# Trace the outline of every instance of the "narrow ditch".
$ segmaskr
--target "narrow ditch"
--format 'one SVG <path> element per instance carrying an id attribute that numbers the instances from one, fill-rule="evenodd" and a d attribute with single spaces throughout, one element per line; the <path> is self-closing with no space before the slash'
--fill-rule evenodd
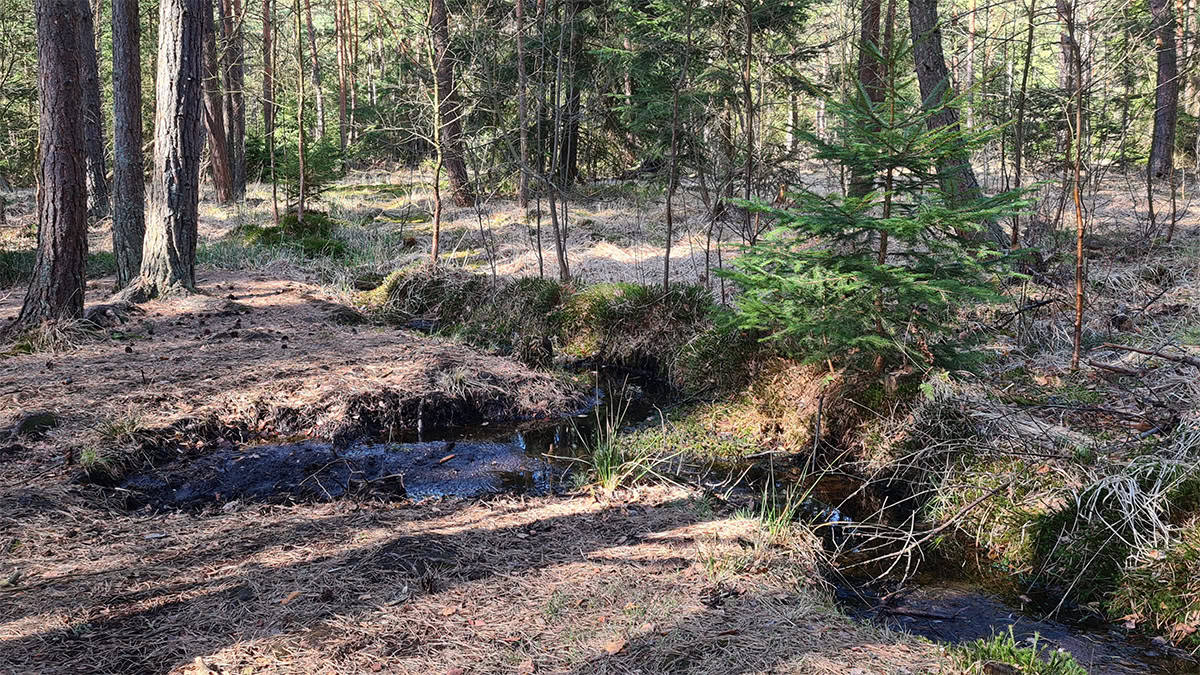
<path id="1" fill-rule="evenodd" d="M 405 438 L 358 443 L 344 449 L 313 441 L 228 448 L 190 459 L 181 458 L 129 475 L 111 489 L 132 510 L 195 510 L 236 501 L 285 503 L 353 498 L 380 499 L 475 498 L 498 494 L 544 495 L 568 491 L 587 470 L 581 458 L 598 425 L 606 423 L 609 406 L 623 406 L 625 419 L 649 425 L 657 420 L 653 396 L 639 395 L 625 401 L 610 401 L 598 385 L 594 409 L 567 418 L 502 426 L 485 425 L 449 430 L 435 439 Z M 1031 643 L 1036 634 L 1040 649 L 1064 649 L 1092 673 L 1194 673 L 1200 668 L 1187 654 L 1160 641 L 1146 641 L 1092 615 L 1067 611 L 1050 618 L 1058 598 L 1029 597 L 1012 583 L 979 581 L 949 560 L 926 561 L 919 574 L 902 582 L 892 577 L 831 575 L 838 604 L 854 618 L 908 631 L 943 644 L 960 644 L 1012 631 L 1017 640 Z M 803 458 L 793 457 L 769 462 L 760 460 L 707 467 L 710 474 L 689 474 L 698 485 L 738 491 L 744 497 L 760 497 L 770 485 L 777 494 L 797 485 L 807 496 L 799 517 L 833 526 L 819 528 L 827 544 L 846 551 L 855 516 L 876 511 L 878 504 L 897 498 L 871 491 L 855 476 L 828 472 L 814 481 L 802 471 Z"/>

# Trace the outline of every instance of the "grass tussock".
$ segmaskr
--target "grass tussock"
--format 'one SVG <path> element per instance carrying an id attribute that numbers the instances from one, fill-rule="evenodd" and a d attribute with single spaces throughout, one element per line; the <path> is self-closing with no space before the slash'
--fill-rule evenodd
<path id="1" fill-rule="evenodd" d="M 295 213 L 289 213 L 281 217 L 278 225 L 246 224 L 241 229 L 241 237 L 247 246 L 280 247 L 287 247 L 296 249 L 305 256 L 311 258 L 320 256 L 333 257 L 343 257 L 347 250 L 346 244 L 335 237 L 337 224 L 327 213 L 309 210 L 305 212 L 302 222 Z"/>
<path id="2" fill-rule="evenodd" d="M 7 343 L 0 342 L 0 357 L 24 355 L 48 352 L 62 352 L 72 350 L 82 343 L 95 339 L 97 335 L 96 326 L 92 322 L 80 319 L 70 320 L 46 321 L 34 326 L 12 333 L 0 335 Z"/>
<path id="3" fill-rule="evenodd" d="M 724 322 L 711 294 L 702 287 L 679 284 L 667 290 L 628 283 L 609 283 L 581 288 L 540 278 L 496 278 L 449 267 L 416 264 L 392 272 L 377 287 L 360 295 L 360 304 L 381 319 L 452 336 L 539 366 L 563 359 L 610 363 L 641 369 L 663 376 L 677 386 L 693 391 L 725 386 L 740 376 L 740 364 L 754 349 L 752 340 Z"/>
<path id="4" fill-rule="evenodd" d="M 995 635 L 990 639 L 983 639 L 955 648 L 952 653 L 956 662 L 968 673 L 986 673 L 1013 672 L 1030 675 L 1087 675 L 1087 671 L 1068 653 L 1050 648 L 1040 648 L 1036 634 L 1029 643 L 1016 641 L 1010 627 L 1008 632 Z"/>

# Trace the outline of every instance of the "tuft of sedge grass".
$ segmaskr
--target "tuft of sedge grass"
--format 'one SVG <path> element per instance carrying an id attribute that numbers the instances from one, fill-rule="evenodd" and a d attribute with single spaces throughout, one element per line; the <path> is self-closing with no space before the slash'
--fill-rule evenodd
<path id="1" fill-rule="evenodd" d="M 1038 648 L 1039 637 L 1036 633 L 1028 642 L 1029 646 L 1024 646 L 1024 642 L 1016 639 L 1010 626 L 1007 632 L 995 634 L 989 639 L 982 639 L 953 648 L 952 656 L 967 673 L 1008 672 L 1001 667 L 1015 668 L 1017 672 L 1029 675 L 1087 675 L 1087 671 L 1066 651 Z"/>
<path id="2" fill-rule="evenodd" d="M 597 407 L 594 412 L 595 426 L 591 438 L 586 438 L 576 425 L 575 433 L 585 451 L 583 459 L 587 466 L 591 482 L 610 497 L 618 489 L 631 486 L 649 479 L 667 483 L 673 482 L 658 468 L 674 459 L 678 453 L 665 456 L 658 455 L 649 447 L 625 444 L 620 434 L 629 408 L 629 399 L 619 391 L 611 404 Z"/>
<path id="3" fill-rule="evenodd" d="M 58 352 L 70 350 L 96 335 L 95 324 L 81 319 L 64 319 L 55 321 L 46 321 L 6 336 L 9 344 L 0 346 L 0 357 L 47 352 Z"/>
<path id="4" fill-rule="evenodd" d="M 86 447 L 80 450 L 78 461 L 81 467 L 90 479 L 103 481 L 117 478 L 121 474 L 123 462 L 112 454 L 98 447 Z"/>

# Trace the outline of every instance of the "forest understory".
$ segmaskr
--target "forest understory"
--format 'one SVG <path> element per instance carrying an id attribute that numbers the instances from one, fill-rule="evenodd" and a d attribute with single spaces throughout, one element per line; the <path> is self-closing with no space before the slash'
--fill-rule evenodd
<path id="1" fill-rule="evenodd" d="M 1200 620 L 1200 312 L 1200 224 L 1188 199 L 1180 200 L 1174 243 L 1142 248 L 1133 180 L 1105 185 L 1093 202 L 1085 366 L 1071 372 L 1071 260 L 1044 257 L 1004 289 L 1006 301 L 964 310 L 962 325 L 980 345 L 960 368 L 888 373 L 881 386 L 838 370 L 758 354 L 752 341 L 721 333 L 710 294 L 688 294 L 686 282 L 707 282 L 703 229 L 688 217 L 686 190 L 672 248 L 677 290 L 662 292 L 661 192 L 638 182 L 583 186 L 571 206 L 573 284 L 515 281 L 538 273 L 535 231 L 504 201 L 443 213 L 443 270 L 434 274 L 416 264 L 429 248 L 429 195 L 409 175 L 353 175 L 325 192 L 321 230 L 272 238 L 268 197 L 257 187 L 239 208 L 201 204 L 198 295 L 130 307 L 110 304 L 104 225 L 94 229 L 86 321 L 6 345 L 0 382 L 9 439 L 0 444 L 0 669 L 21 672 L 784 672 L 980 672 L 964 651 L 850 619 L 833 605 L 828 573 L 882 554 L 866 568 L 902 578 L 920 562 L 956 565 L 962 574 L 1061 599 L 1061 610 L 1103 617 L 1123 631 L 1158 638 L 1161 652 L 1193 649 Z M 259 446 L 316 439 L 341 449 L 371 439 L 578 415 L 592 404 L 595 366 L 610 366 L 668 388 L 650 422 L 616 418 L 589 440 L 594 478 L 548 494 L 416 499 L 368 489 L 336 499 L 224 495 L 193 509 L 132 509 L 126 475 L 224 452 L 251 459 Z M 11 201 L 3 238 L 1 319 L 15 316 L 31 257 L 32 196 Z M 851 536 L 830 541 L 828 519 L 805 511 L 800 496 L 856 513 Z M 769 481 L 750 488 L 707 480 L 723 466 L 770 467 Z M 831 475 L 847 479 L 836 496 L 809 490 Z M 617 468 L 603 475 L 597 461 L 604 452 Z M 723 264 L 737 252 L 724 241 Z"/>

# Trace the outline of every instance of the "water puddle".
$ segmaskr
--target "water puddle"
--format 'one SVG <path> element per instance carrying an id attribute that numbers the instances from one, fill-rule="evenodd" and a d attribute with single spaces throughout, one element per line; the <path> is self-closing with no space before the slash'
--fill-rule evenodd
<path id="1" fill-rule="evenodd" d="M 127 478 L 118 488 L 130 508 L 188 508 L 232 501 L 326 501 L 354 495 L 373 495 L 415 499 L 452 495 L 474 497 L 503 492 L 542 494 L 552 491 L 566 470 L 524 449 L 522 433 L 508 437 L 489 440 L 368 444 L 336 452 L 329 444 L 310 442 L 295 444 L 257 446 L 217 452 L 189 461 L 170 463 Z"/>
<path id="2" fill-rule="evenodd" d="M 1036 634 L 1039 650 L 1066 650 L 1090 673 L 1125 675 L 1152 673 L 1177 674 L 1198 672 L 1200 665 L 1173 647 L 1132 638 L 1116 627 L 1099 622 L 1083 625 L 1047 619 L 1032 606 L 1015 607 L 1000 596 L 969 582 L 918 578 L 913 584 L 900 591 L 883 594 L 873 593 L 850 583 L 837 588 L 838 603 L 852 616 L 903 630 L 946 644 L 961 644 L 1006 633 L 1011 628 L 1015 638 L 1030 646 Z"/>

